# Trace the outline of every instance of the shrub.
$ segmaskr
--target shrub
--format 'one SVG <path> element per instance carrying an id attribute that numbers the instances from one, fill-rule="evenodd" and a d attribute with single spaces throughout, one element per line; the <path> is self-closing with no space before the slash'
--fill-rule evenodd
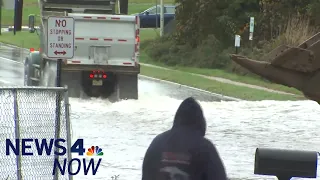
<path id="1" fill-rule="evenodd" d="M 253 76 L 262 79 L 262 78 L 252 73 L 235 63 L 231 61 L 229 54 L 235 53 L 234 47 L 225 48 L 225 43 L 218 40 L 214 35 L 210 34 L 206 39 L 201 41 L 194 49 L 190 43 L 182 44 L 177 44 L 177 42 L 174 35 L 165 36 L 154 40 L 145 42 L 141 46 L 151 58 L 154 61 L 163 63 L 170 66 L 177 66 L 175 65 L 204 68 L 222 69 L 245 76 Z M 281 34 L 277 37 L 268 41 L 266 40 L 262 40 L 256 43 L 254 47 L 250 48 L 248 46 L 245 42 L 240 49 L 239 54 L 259 61 L 264 56 L 265 56 L 271 51 L 279 46 L 284 44 L 293 46 L 297 46 L 317 32 L 316 29 L 309 25 L 309 18 L 302 16 L 292 16 L 287 23 L 282 28 L 283 30 Z"/>
<path id="2" fill-rule="evenodd" d="M 187 66 L 213 68 L 224 68 L 230 63 L 230 59 L 228 55 L 227 51 L 222 48 L 222 44 L 212 35 L 209 35 L 206 40 L 203 41 L 195 48 L 188 44 L 176 44 L 174 40 L 174 36 L 165 36 L 161 38 L 156 39 L 151 43 L 149 42 L 147 47 L 146 45 L 144 49 L 149 56 L 157 62 L 163 63 L 167 65 L 175 66 L 176 65 Z"/>

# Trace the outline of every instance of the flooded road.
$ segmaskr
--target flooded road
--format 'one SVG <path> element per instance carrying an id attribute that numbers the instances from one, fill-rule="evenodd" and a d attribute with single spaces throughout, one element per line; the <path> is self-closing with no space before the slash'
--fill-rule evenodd
<path id="1" fill-rule="evenodd" d="M 72 139 L 84 138 L 85 148 L 96 144 L 103 149 L 104 154 L 102 163 L 96 176 L 77 175 L 74 179 L 98 179 L 111 180 L 113 175 L 120 175 L 118 180 L 134 180 L 141 179 L 141 169 L 143 156 L 152 139 L 159 133 L 171 128 L 174 114 L 182 100 L 189 96 L 194 96 L 201 102 L 207 121 L 208 126 L 206 136 L 215 143 L 227 169 L 228 176 L 233 179 L 268 179 L 267 177 L 253 175 L 255 148 L 260 147 L 282 148 L 320 151 L 320 105 L 311 101 L 289 101 L 285 102 L 269 101 L 250 102 L 246 101 L 231 101 L 219 102 L 217 98 L 210 94 L 170 84 L 162 83 L 140 77 L 139 82 L 139 100 L 130 100 L 113 103 L 100 99 L 83 100 L 70 97 L 71 109 L 72 133 Z M 23 85 L 23 66 L 6 58 L 0 58 L 0 85 Z"/>
<path id="2" fill-rule="evenodd" d="M 208 128 L 207 131 L 207 137 L 215 143 L 224 161 L 228 174 L 230 178 L 260 179 L 266 177 L 253 175 L 254 154 L 257 147 L 265 147 L 310 150 L 320 150 L 320 144 L 319 131 L 320 123 L 318 119 L 320 115 L 318 105 L 310 101 L 284 102 L 269 101 L 253 102 L 242 102 L 201 102 L 207 119 Z M 121 179 L 141 179 L 141 167 L 142 161 L 145 151 L 152 139 L 157 134 L 171 128 L 174 114 L 181 100 L 170 98 L 165 95 L 155 94 L 151 95 L 141 94 L 140 101 L 127 101 L 111 104 L 103 100 L 92 100 L 88 102 L 76 99 L 72 99 L 72 119 L 73 139 L 84 138 L 88 144 L 85 146 L 91 146 L 89 142 L 97 142 L 99 146 L 104 147 L 105 156 L 103 161 L 104 166 L 100 170 L 96 177 L 106 178 L 116 174 L 120 174 Z M 142 87 L 149 84 L 146 82 L 141 82 Z"/>

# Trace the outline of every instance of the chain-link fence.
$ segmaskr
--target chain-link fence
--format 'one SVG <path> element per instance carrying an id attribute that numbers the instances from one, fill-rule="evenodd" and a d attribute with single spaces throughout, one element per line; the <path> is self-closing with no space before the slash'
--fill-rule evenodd
<path id="1" fill-rule="evenodd" d="M 63 165 L 63 160 L 66 159 L 69 161 L 71 157 L 70 148 L 70 133 L 69 106 L 67 88 L 62 88 L 54 87 L 50 88 L 32 87 L 0 87 L 0 116 L 1 120 L 0 127 L 0 137 L 1 141 L 0 148 L 0 179 L 46 180 L 70 179 L 67 169 L 65 175 L 61 175 L 59 170 L 57 170 L 59 177 L 52 176 L 54 162 L 54 158 L 59 158 L 60 165 Z M 54 144 L 50 155 L 46 155 L 45 150 L 42 155 L 38 155 L 35 141 L 26 143 L 32 147 L 24 151 L 31 152 L 34 154 L 29 156 L 21 155 L 22 146 L 20 140 L 20 155 L 16 156 L 10 148 L 10 155 L 6 155 L 6 139 L 10 139 L 15 146 L 15 139 L 26 139 L 26 138 L 42 140 L 42 139 L 46 139 L 48 143 L 52 139 L 62 138 L 67 141 L 62 145 L 67 148 L 67 153 L 63 156 L 58 157 L 54 155 Z M 68 169 L 68 164 L 65 165 Z"/>

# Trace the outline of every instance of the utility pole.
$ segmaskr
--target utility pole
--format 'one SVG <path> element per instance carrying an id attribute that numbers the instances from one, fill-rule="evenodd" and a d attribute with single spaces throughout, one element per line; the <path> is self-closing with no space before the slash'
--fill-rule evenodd
<path id="1" fill-rule="evenodd" d="M 1 30 L 2 32 L 2 20 L 1 22 L 2 18 L 2 12 L 3 0 L 0 0 L 0 35 L 2 34 Z"/>
<path id="2" fill-rule="evenodd" d="M 120 14 L 121 10 L 120 9 L 120 0 L 115 1 L 117 2 L 118 9 L 117 10 L 117 14 Z"/>
<path id="3" fill-rule="evenodd" d="M 22 30 L 22 25 L 23 9 L 23 0 L 18 0 L 17 15 L 17 29 L 15 30 L 20 31 Z"/>
<path id="4" fill-rule="evenodd" d="M 156 29 L 158 29 L 158 22 L 159 24 L 158 17 L 158 12 L 159 14 L 158 9 L 158 0 L 156 0 Z"/>
<path id="5" fill-rule="evenodd" d="M 160 36 L 161 38 L 164 34 L 164 5 L 163 0 L 160 0 Z"/>
<path id="6" fill-rule="evenodd" d="M 14 7 L 14 25 L 13 34 L 16 35 L 17 20 L 17 8 L 18 0 L 15 0 Z"/>
<path id="7" fill-rule="evenodd" d="M 14 30 L 13 32 L 15 36 L 16 34 L 17 31 L 21 31 L 22 29 L 22 20 L 23 4 L 23 0 L 15 0 L 14 11 Z"/>

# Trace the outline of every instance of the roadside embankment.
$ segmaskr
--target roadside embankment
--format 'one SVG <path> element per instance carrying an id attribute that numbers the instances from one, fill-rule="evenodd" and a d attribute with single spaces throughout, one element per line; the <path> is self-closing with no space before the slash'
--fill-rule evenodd
<path id="1" fill-rule="evenodd" d="M 147 76 L 155 78 L 169 81 L 201 89 L 226 96 L 228 96 L 246 100 L 300 100 L 305 98 L 301 95 L 289 94 L 285 92 L 275 91 L 263 89 L 254 88 L 249 86 L 239 85 L 239 82 L 234 82 L 228 79 L 224 80 L 214 79 L 218 77 L 208 76 L 201 74 L 175 69 L 169 67 L 165 68 L 153 65 L 142 64 L 141 69 L 141 74 Z M 39 36 L 35 33 L 23 32 L 19 32 L 15 35 L 11 32 L 3 33 L 0 38 L 0 42 L 17 46 L 24 48 L 30 48 L 39 49 L 40 45 Z M 155 31 L 152 29 L 146 29 L 141 31 L 142 44 L 144 39 L 149 39 L 155 36 Z M 142 50 L 140 58 L 141 62 L 149 62 L 148 57 Z"/>
<path id="2" fill-rule="evenodd" d="M 146 76 L 169 81 L 205 90 L 222 95 L 229 96 L 246 100 L 296 100 L 305 99 L 301 93 L 295 89 L 267 82 L 256 78 L 241 76 L 218 69 L 210 69 L 187 67 L 170 67 L 159 63 L 155 60 L 150 58 L 145 52 L 143 48 L 147 44 L 146 41 L 154 39 L 159 36 L 159 31 L 152 29 L 141 29 L 141 47 L 140 62 L 142 63 L 141 70 L 141 74 Z M 15 35 L 11 32 L 4 32 L 0 37 L 0 42 L 26 48 L 30 48 L 39 49 L 40 41 L 36 33 L 23 32 L 19 32 Z M 37 0 L 24 0 L 23 25 L 28 25 L 28 15 L 31 14 L 39 15 L 39 10 Z M 129 14 L 137 13 L 156 5 L 146 0 L 131 0 L 129 6 Z M 2 25 L 11 26 L 14 13 L 12 10 L 4 10 L 2 13 Z M 171 4 L 175 1 L 169 0 L 165 0 L 165 4 Z M 39 16 L 36 17 L 36 25 L 39 25 Z"/>

